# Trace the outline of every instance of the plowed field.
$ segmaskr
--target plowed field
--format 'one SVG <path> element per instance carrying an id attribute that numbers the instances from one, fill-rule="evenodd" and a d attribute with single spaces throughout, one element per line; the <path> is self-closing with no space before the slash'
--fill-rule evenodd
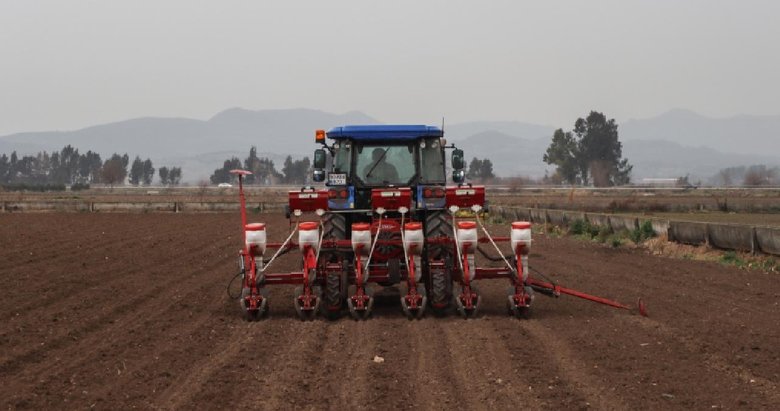
<path id="1" fill-rule="evenodd" d="M 780 409 L 780 279 L 777 275 L 700 262 L 653 257 L 639 250 L 611 249 L 568 239 L 536 238 L 530 264 L 570 287 L 630 303 L 643 296 L 649 308 L 649 318 L 570 297 L 553 299 L 538 295 L 531 320 L 517 320 L 506 316 L 504 281 L 482 281 L 484 310 L 479 318 L 465 321 L 454 316 L 407 321 L 395 301 L 380 302 L 372 319 L 359 323 L 351 320 L 300 322 L 294 314 L 291 285 L 271 289 L 271 318 L 257 323 L 244 323 L 237 303 L 226 296 L 225 287 L 236 271 L 236 252 L 240 244 L 238 217 L 232 214 L 109 214 L 0 214 L 0 314 L 0 404 L 7 409 L 219 409 L 342 409 L 347 407 L 373 409 L 647 409 Z M 270 237 L 281 240 L 287 223 L 280 214 L 257 217 L 271 223 Z M 292 270 L 297 263 L 289 256 L 277 268 Z"/>

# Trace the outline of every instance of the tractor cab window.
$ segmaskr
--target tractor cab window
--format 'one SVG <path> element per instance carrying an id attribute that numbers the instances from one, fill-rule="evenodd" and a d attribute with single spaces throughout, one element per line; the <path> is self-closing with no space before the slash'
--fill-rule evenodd
<path id="1" fill-rule="evenodd" d="M 414 145 L 406 146 L 363 146 L 358 149 L 355 174 L 361 180 L 367 185 L 385 185 L 389 184 L 398 185 L 407 185 L 415 174 L 414 149 Z"/>
<path id="2" fill-rule="evenodd" d="M 445 177 L 444 160 L 443 151 L 439 139 L 429 139 L 427 140 L 421 140 L 420 145 L 421 170 L 420 181 L 424 183 L 437 182 L 441 183 L 445 182 Z"/>
<path id="3" fill-rule="evenodd" d="M 341 141 L 334 144 L 335 155 L 333 161 L 333 173 L 344 173 L 348 174 L 350 172 L 351 164 L 351 155 L 352 145 L 351 141 Z"/>

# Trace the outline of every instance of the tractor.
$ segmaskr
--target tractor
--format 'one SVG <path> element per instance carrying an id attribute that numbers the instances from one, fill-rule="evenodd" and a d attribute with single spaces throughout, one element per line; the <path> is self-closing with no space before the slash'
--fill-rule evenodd
<path id="1" fill-rule="evenodd" d="M 289 235 L 283 243 L 267 242 L 264 223 L 247 224 L 243 179 L 250 171 L 232 170 L 238 175 L 244 245 L 240 253 L 242 289 L 239 301 L 249 321 L 266 316 L 268 308 L 267 286 L 275 284 L 295 284 L 294 308 L 302 320 L 309 320 L 320 314 L 334 320 L 347 311 L 356 321 L 370 317 L 375 301 L 374 287 L 396 289 L 402 311 L 410 319 L 421 319 L 428 309 L 440 316 L 454 310 L 467 319 L 477 315 L 482 299 L 474 281 L 501 277 L 510 281 L 506 302 L 508 313 L 518 317 L 528 317 L 535 292 L 556 296 L 565 293 L 621 308 L 630 308 L 619 303 L 561 287 L 551 281 L 540 281 L 529 276 L 528 255 L 531 244 L 531 223 L 521 221 L 513 222 L 507 237 L 491 236 L 483 220 L 487 207 L 484 186 L 465 184 L 464 153 L 453 145 L 447 145 L 441 128 L 421 125 L 359 125 L 315 131 L 315 142 L 322 146 L 314 151 L 312 180 L 320 187 L 306 187 L 288 192 L 286 215 L 290 221 Z M 279 256 L 296 249 L 301 253 L 301 271 L 283 273 L 266 272 Z M 476 253 L 504 264 L 500 267 L 477 267 Z M 498 242 L 510 242 L 512 252 L 505 256 L 498 246 Z M 266 249 L 277 249 L 270 258 L 265 258 Z M 450 173 L 445 161 L 448 149 L 450 153 Z M 490 258 L 484 249 L 489 246 L 495 250 Z"/>

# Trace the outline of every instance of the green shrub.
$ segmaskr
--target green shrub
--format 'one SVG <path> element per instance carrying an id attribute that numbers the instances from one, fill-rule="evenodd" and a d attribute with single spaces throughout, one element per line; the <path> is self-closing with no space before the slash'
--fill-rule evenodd
<path id="1" fill-rule="evenodd" d="M 633 230 L 629 233 L 629 237 L 634 243 L 638 244 L 646 240 L 655 236 L 651 221 L 648 220 L 643 222 L 640 226 Z"/>
<path id="2" fill-rule="evenodd" d="M 589 240 L 596 239 L 602 243 L 606 241 L 606 239 L 611 233 L 610 227 L 602 227 L 591 224 L 589 221 L 578 219 L 572 222 L 569 227 L 569 234 L 582 237 Z"/>
<path id="3" fill-rule="evenodd" d="M 607 226 L 604 226 L 600 227 L 596 227 L 597 229 L 596 233 L 593 237 L 597 239 L 597 241 L 603 243 L 607 242 L 607 239 L 611 236 L 612 232 L 611 227 Z"/>
<path id="4" fill-rule="evenodd" d="M 589 223 L 586 221 L 581 219 L 577 219 L 571 223 L 569 229 L 569 233 L 573 235 L 580 235 L 584 234 L 588 231 L 589 227 Z"/>
<path id="5" fill-rule="evenodd" d="M 772 259 L 771 257 L 766 259 L 761 262 L 759 268 L 760 268 L 766 271 L 778 271 L 778 265 L 777 261 L 773 258 Z"/>
<path id="6" fill-rule="evenodd" d="M 645 220 L 639 227 L 639 231 L 641 232 L 644 239 L 655 237 L 655 231 L 653 227 L 652 222 L 648 220 Z"/>
<path id="7" fill-rule="evenodd" d="M 601 227 L 597 225 L 594 225 L 589 223 L 588 226 L 588 234 L 589 234 L 591 238 L 597 237 L 605 228 L 608 230 L 610 229 L 607 227 Z"/>
<path id="8" fill-rule="evenodd" d="M 638 229 L 634 229 L 629 233 L 629 237 L 631 241 L 637 244 L 641 243 L 643 239 L 642 240 L 641 231 Z"/>
<path id="9" fill-rule="evenodd" d="M 727 251 L 720 257 L 720 262 L 723 264 L 734 265 L 738 267 L 742 267 L 745 265 L 745 261 L 740 258 L 735 251 Z"/>

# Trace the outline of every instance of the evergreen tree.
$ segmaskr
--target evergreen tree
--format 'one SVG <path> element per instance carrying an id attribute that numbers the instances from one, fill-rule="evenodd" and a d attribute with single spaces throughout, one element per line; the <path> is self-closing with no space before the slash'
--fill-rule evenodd
<path id="1" fill-rule="evenodd" d="M 258 158 L 257 153 L 256 146 L 252 146 L 249 155 L 244 162 L 244 169 L 252 172 L 252 175 L 247 175 L 245 181 L 248 184 L 274 184 L 283 177 L 275 168 L 274 162 L 268 158 Z"/>
<path id="2" fill-rule="evenodd" d="M 618 127 L 614 119 L 607 120 L 606 116 L 602 113 L 591 111 L 587 118 L 578 118 L 575 123 L 573 133 L 564 133 L 562 129 L 555 130 L 552 141 L 543 158 L 546 163 L 556 165 L 558 174 L 563 180 L 572 184 L 576 182 L 587 184 L 592 181 L 593 185 L 599 187 L 626 184 L 630 182 L 630 174 L 633 167 L 629 164 L 627 159 L 622 159 L 622 145 L 618 137 Z"/>
<path id="3" fill-rule="evenodd" d="M 469 164 L 468 170 L 466 174 L 467 177 L 472 180 L 484 181 L 490 179 L 495 178 L 492 161 L 488 159 L 479 159 L 474 157 Z"/>
<path id="4" fill-rule="evenodd" d="M 311 163 L 308 157 L 305 157 L 301 160 L 292 160 L 292 156 L 287 156 L 282 169 L 283 179 L 286 184 L 305 184 L 308 179 L 308 175 L 310 174 Z"/>
<path id="5" fill-rule="evenodd" d="M 182 169 L 179 167 L 172 167 L 169 172 L 169 182 L 171 186 L 176 186 L 180 184 L 182 176 Z"/>
<path id="6" fill-rule="evenodd" d="M 565 132 L 561 129 L 557 129 L 554 133 L 552 142 L 543 157 L 543 161 L 548 164 L 553 164 L 557 166 L 557 173 L 564 182 L 571 184 L 577 184 L 580 168 L 578 161 L 578 145 L 571 132 Z"/>
<path id="7" fill-rule="evenodd" d="M 493 172 L 493 165 L 491 160 L 487 159 L 483 159 L 480 169 L 480 179 L 485 180 L 496 178 Z"/>
<path id="8" fill-rule="evenodd" d="M 155 172 L 155 168 L 154 168 L 151 160 L 148 158 L 143 162 L 142 173 L 142 180 L 144 185 L 151 185 Z"/>
<path id="9" fill-rule="evenodd" d="M 6 183 L 9 181 L 10 169 L 10 162 L 8 157 L 5 153 L 0 156 L 0 183 Z"/>
<path id="10" fill-rule="evenodd" d="M 159 173 L 160 181 L 163 186 L 165 186 L 169 184 L 169 168 L 164 166 L 159 168 L 158 173 Z"/>
<path id="11" fill-rule="evenodd" d="M 468 170 L 465 176 L 471 179 L 475 179 L 479 178 L 482 168 L 482 161 L 475 157 L 474 157 L 469 164 Z"/>
<path id="12" fill-rule="evenodd" d="M 138 186 L 143 178 L 144 173 L 143 166 L 143 162 L 138 155 L 136 156 L 132 164 L 129 175 L 129 181 L 131 185 Z"/>
<path id="13" fill-rule="evenodd" d="M 216 169 L 210 177 L 211 184 L 230 183 L 235 183 L 235 175 L 231 174 L 229 170 L 241 169 L 242 165 L 240 159 L 236 157 L 232 157 L 232 158 L 224 161 L 222 168 Z"/>
<path id="14" fill-rule="evenodd" d="M 100 174 L 102 166 L 102 161 L 100 155 L 95 152 L 89 151 L 83 155 L 79 161 L 79 169 L 78 178 L 83 183 L 89 182 L 90 183 L 95 183 L 100 181 Z"/>

